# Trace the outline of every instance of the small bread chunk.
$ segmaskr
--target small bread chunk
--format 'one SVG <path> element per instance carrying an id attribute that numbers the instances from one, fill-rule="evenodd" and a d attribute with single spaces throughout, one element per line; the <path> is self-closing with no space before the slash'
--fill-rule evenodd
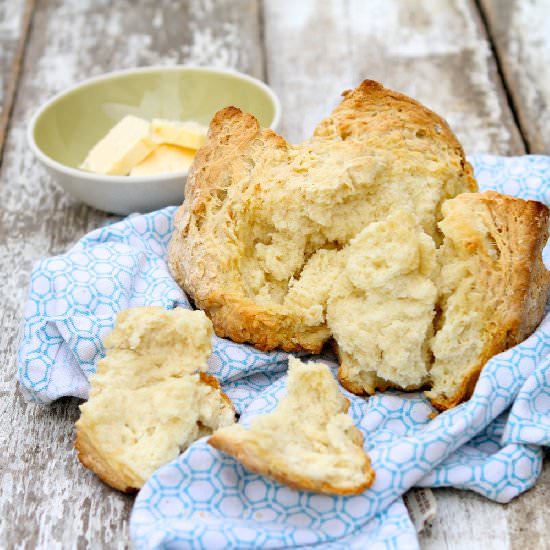
<path id="1" fill-rule="evenodd" d="M 212 446 L 233 456 L 252 471 L 267 476 L 296 489 L 333 494 L 358 494 L 373 483 L 375 474 L 370 465 L 370 461 L 363 449 L 363 436 L 346 412 L 350 403 L 341 393 L 328 367 L 321 363 L 304 363 L 291 356 L 289 363 L 287 395 L 283 397 L 274 412 L 253 418 L 249 430 L 238 424 L 217 430 L 208 441 Z"/>
<path id="2" fill-rule="evenodd" d="M 482 368 L 491 357 L 519 343 L 532 333 L 541 320 L 548 294 L 550 278 L 542 260 L 542 250 L 548 238 L 548 209 L 542 204 L 532 201 L 526 201 L 490 191 L 480 194 L 463 194 L 443 204 L 443 219 L 439 225 L 444 235 L 444 241 L 438 255 L 440 270 L 436 282 L 440 291 L 439 306 L 441 310 L 431 348 L 435 359 L 431 368 L 432 390 L 426 393 L 435 407 L 441 410 L 452 407 L 470 397 Z"/>
<path id="3" fill-rule="evenodd" d="M 337 343 L 340 360 L 339 379 L 346 388 L 357 393 L 374 393 L 376 388 L 384 389 L 390 386 L 409 389 L 421 388 L 428 380 L 430 355 L 428 344 L 433 332 L 433 322 L 437 290 L 432 280 L 435 274 L 436 254 L 434 242 L 424 231 L 411 211 L 397 210 L 385 220 L 371 224 L 354 238 L 346 251 L 347 260 L 338 283 L 333 286 L 328 302 L 327 317 L 328 325 Z"/>
<path id="4" fill-rule="evenodd" d="M 207 367 L 206 361 L 211 351 L 212 325 L 204 313 L 179 308 L 167 311 L 160 307 L 152 306 L 128 309 L 118 314 L 114 330 L 104 339 L 108 355 L 98 363 L 96 374 L 90 378 L 91 385 L 89 401 L 80 406 L 81 416 L 76 424 L 77 434 L 75 446 L 82 464 L 96 473 L 104 482 L 121 491 L 130 492 L 140 488 L 155 470 L 175 458 L 198 438 L 211 433 L 219 427 L 232 424 L 235 419 L 235 411 L 229 399 L 221 392 L 219 384 L 215 378 L 204 373 Z"/>

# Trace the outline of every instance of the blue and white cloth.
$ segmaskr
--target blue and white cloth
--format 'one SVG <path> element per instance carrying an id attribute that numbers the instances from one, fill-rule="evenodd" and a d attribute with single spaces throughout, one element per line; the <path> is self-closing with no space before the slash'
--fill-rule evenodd
<path id="1" fill-rule="evenodd" d="M 543 449 L 550 441 L 550 315 L 524 343 L 493 358 L 484 369 L 471 400 L 431 419 L 433 410 L 422 394 L 389 392 L 366 399 L 344 392 L 351 401 L 350 413 L 365 436 L 365 444 L 377 476 L 373 486 L 358 496 L 340 497 L 298 492 L 246 470 L 243 466 L 199 440 L 173 462 L 157 471 L 138 494 L 131 518 L 131 537 L 135 548 L 278 548 L 308 545 L 334 549 L 373 548 L 418 548 L 417 537 L 400 495 L 413 486 L 437 487 L 448 486 L 472 490 L 498 502 L 507 502 L 534 485 L 542 469 Z M 41 261 L 33 270 L 19 356 L 18 375 L 26 399 L 46 404 L 62 396 L 87 397 L 89 376 L 104 353 L 102 338 L 112 328 L 116 313 L 125 308 L 155 304 L 168 308 L 190 307 L 187 298 L 170 276 L 166 263 L 166 252 L 172 229 L 174 207 L 143 215 L 133 215 L 118 223 L 95 230 L 64 255 Z M 279 352 L 262 353 L 251 347 L 215 337 L 209 372 L 217 376 L 246 424 L 256 414 L 272 411 L 285 388 L 287 354 Z M 509 158 L 482 155 L 472 159 L 480 186 L 550 204 L 550 157 L 536 156 Z M 334 359 L 328 356 L 323 359 L 335 367 Z"/>

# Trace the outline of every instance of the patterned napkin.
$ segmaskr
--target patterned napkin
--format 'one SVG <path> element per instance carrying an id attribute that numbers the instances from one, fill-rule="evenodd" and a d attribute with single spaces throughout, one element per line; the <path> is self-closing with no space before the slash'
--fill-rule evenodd
<path id="1" fill-rule="evenodd" d="M 431 419 L 432 407 L 420 393 L 385 392 L 365 400 L 342 390 L 351 401 L 350 413 L 363 434 L 377 476 L 373 487 L 354 497 L 334 497 L 296 491 L 252 473 L 200 440 L 174 461 L 156 472 L 137 496 L 131 519 L 131 537 L 135 548 L 235 548 L 313 546 L 328 548 L 418 548 L 417 537 L 400 495 L 413 486 L 437 487 L 446 486 L 469 489 L 498 502 L 506 502 L 533 486 L 542 468 L 543 447 L 550 443 L 550 315 L 527 341 L 492 359 L 484 369 L 472 400 Z M 44 404 L 66 395 L 87 398 L 89 374 L 93 374 L 97 360 L 104 354 L 102 338 L 112 328 L 116 312 L 129 307 L 157 304 L 167 308 L 190 307 L 187 298 L 171 278 L 166 265 L 166 251 L 172 229 L 173 207 L 145 215 L 136 215 L 88 234 L 66 254 L 41 261 L 33 271 L 24 317 L 23 336 L 19 354 L 18 376 L 25 397 Z M 217 376 L 246 424 L 255 415 L 271 411 L 285 390 L 287 354 L 279 352 L 266 353 L 216 337 L 209 371 Z M 472 159 L 480 186 L 550 204 L 550 157 L 534 156 L 507 158 L 483 155 Z M 326 355 L 321 359 L 336 369 L 334 358 Z"/>

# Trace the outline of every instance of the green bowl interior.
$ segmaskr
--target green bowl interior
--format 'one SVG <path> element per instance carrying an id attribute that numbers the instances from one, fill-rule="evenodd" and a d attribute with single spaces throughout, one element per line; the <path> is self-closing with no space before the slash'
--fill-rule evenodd
<path id="1" fill-rule="evenodd" d="M 132 114 L 148 119 L 161 118 L 180 120 L 194 120 L 207 125 L 212 117 L 219 109 L 233 105 L 253 114 L 258 118 L 262 126 L 271 126 L 275 113 L 275 106 L 269 94 L 253 82 L 243 79 L 236 75 L 187 68 L 170 70 L 154 69 L 144 72 L 117 75 L 94 82 L 87 83 L 60 97 L 42 112 L 35 124 L 34 137 L 36 144 L 46 155 L 63 164 L 75 168 L 79 166 L 93 145 L 107 133 L 109 129 L 125 115 Z"/>

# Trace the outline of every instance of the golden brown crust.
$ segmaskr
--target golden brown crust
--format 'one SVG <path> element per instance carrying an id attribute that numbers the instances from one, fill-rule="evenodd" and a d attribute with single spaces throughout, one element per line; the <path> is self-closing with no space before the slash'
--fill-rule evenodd
<path id="1" fill-rule="evenodd" d="M 268 151 L 271 159 L 276 153 L 284 156 L 289 146 L 283 138 L 270 130 L 261 129 L 256 119 L 234 107 L 229 107 L 217 113 L 211 123 L 206 144 L 198 153 L 187 181 L 186 200 L 175 215 L 175 228 L 169 247 L 169 267 L 176 281 L 187 292 L 198 308 L 204 310 L 211 319 L 217 335 L 239 342 L 248 342 L 265 351 L 277 348 L 292 352 L 306 350 L 317 354 L 331 334 L 325 325 L 311 326 L 298 315 L 274 305 L 258 304 L 240 288 L 228 288 L 219 274 L 238 271 L 238 260 L 216 241 L 215 231 L 200 233 L 205 217 L 212 215 L 210 204 L 224 201 L 229 187 L 247 175 L 262 152 Z M 409 136 L 412 148 L 422 153 L 428 150 L 427 143 L 434 143 L 450 157 L 449 167 L 456 176 L 456 193 L 477 188 L 470 165 L 466 162 L 462 148 L 443 119 L 410 98 L 385 88 L 377 82 L 366 80 L 354 91 L 345 93 L 341 105 L 317 127 L 313 139 L 340 142 L 352 138 L 379 147 L 382 142 L 401 148 L 404 134 Z M 219 221 L 218 227 L 233 224 L 238 215 L 229 211 L 226 219 Z"/>
<path id="2" fill-rule="evenodd" d="M 269 129 L 261 129 L 256 118 L 232 106 L 218 112 L 212 120 L 206 144 L 197 154 L 186 184 L 186 200 L 174 216 L 175 230 L 169 246 L 169 267 L 175 279 L 190 296 L 197 307 L 205 311 L 212 321 L 216 334 L 221 337 L 227 337 L 238 343 L 251 342 L 259 349 L 264 351 L 279 348 L 291 352 L 306 349 L 314 353 L 319 353 L 329 333 L 325 327 L 309 327 L 274 307 L 260 306 L 245 296 L 219 286 L 219 274 L 235 268 L 231 258 L 222 257 L 223 251 L 205 246 L 194 234 L 194 229 L 200 227 L 202 217 L 206 215 L 208 202 L 216 199 L 216 193 L 222 199 L 223 192 L 217 185 L 226 177 L 239 178 L 243 168 L 243 158 L 256 140 L 261 139 L 263 144 L 272 149 L 284 149 L 288 146 L 285 140 Z"/>
<path id="3" fill-rule="evenodd" d="M 345 371 L 340 364 L 337 375 L 339 381 L 344 388 L 350 392 L 356 395 L 371 395 L 375 393 L 375 387 L 367 387 L 345 376 Z M 388 388 L 378 387 L 378 390 L 382 392 Z"/>
<path id="4" fill-rule="evenodd" d="M 340 364 L 337 375 L 339 383 L 347 390 L 356 395 L 374 395 L 375 391 L 384 392 L 391 388 L 392 388 L 404 391 L 416 391 L 426 387 L 426 384 L 403 387 L 385 380 L 378 378 L 376 382 L 376 386 L 368 386 L 357 382 L 346 376 L 345 369 L 344 370 Z"/>
<path id="5" fill-rule="evenodd" d="M 260 306 L 242 297 L 226 295 L 219 292 L 213 292 L 199 303 L 199 307 L 204 307 L 211 320 L 217 335 L 221 337 L 226 337 L 238 343 L 253 342 L 256 348 L 263 351 L 267 351 L 278 348 L 288 352 L 295 352 L 306 350 L 312 353 L 319 353 L 330 333 L 326 327 L 310 327 L 301 323 L 294 317 L 270 307 Z"/>
<path id="6" fill-rule="evenodd" d="M 486 205 L 491 217 L 488 226 L 489 233 L 499 251 L 498 263 L 500 267 L 499 281 L 493 281 L 493 286 L 485 291 L 491 294 L 498 293 L 500 300 L 500 306 L 488 323 L 484 335 L 480 335 L 485 341 L 483 350 L 478 360 L 469 370 L 455 394 L 449 397 L 430 395 L 431 402 L 436 409 L 445 410 L 455 406 L 471 397 L 482 369 L 490 358 L 523 341 L 534 331 L 542 319 L 550 285 L 550 272 L 546 270 L 542 258 L 542 250 L 548 239 L 548 229 L 549 209 L 544 205 L 534 201 L 527 201 L 490 191 L 480 194 L 463 194 L 453 200 L 462 200 L 466 204 L 479 201 Z M 465 247 L 486 255 L 484 245 L 477 239 L 473 238 L 464 243 Z"/>
<path id="7" fill-rule="evenodd" d="M 106 484 L 120 491 L 127 493 L 134 493 L 141 487 L 136 484 L 137 476 L 125 475 L 125 472 L 115 469 L 93 443 L 86 429 L 77 422 L 76 425 L 77 430 L 75 444 L 75 448 L 78 454 L 78 459 L 84 467 L 92 471 Z"/>
<path id="8" fill-rule="evenodd" d="M 199 372 L 200 381 L 213 388 L 218 391 L 223 402 L 236 414 L 236 410 L 232 402 L 228 396 L 222 391 L 221 386 L 217 378 L 204 372 Z"/>
<path id="9" fill-rule="evenodd" d="M 463 172 L 468 183 L 468 189 L 473 192 L 477 191 L 477 184 L 473 176 L 473 167 L 467 162 L 461 145 L 444 119 L 417 101 L 403 94 L 386 88 L 378 82 L 371 80 L 365 80 L 356 89 L 343 92 L 344 100 L 336 107 L 331 115 L 321 122 L 315 130 L 315 136 L 337 136 L 343 140 L 352 138 L 368 140 L 371 134 L 387 135 L 389 141 L 393 133 L 398 140 L 402 140 L 402 135 L 408 130 L 415 132 L 416 136 L 445 145 L 455 154 L 451 156 L 457 163 L 459 171 Z"/>
<path id="10" fill-rule="evenodd" d="M 488 356 L 486 360 L 480 360 L 469 372 L 458 390 L 453 396 L 446 398 L 441 396 L 437 397 L 429 397 L 430 402 L 435 409 L 439 411 L 444 411 L 454 407 L 469 399 L 473 393 L 474 389 L 482 369 L 485 364 L 492 356 L 505 350 L 500 350 Z"/>
<path id="11" fill-rule="evenodd" d="M 353 487 L 339 487 L 325 481 L 312 479 L 294 472 L 289 472 L 284 464 L 273 464 L 263 456 L 258 447 L 252 443 L 229 436 L 220 431 L 209 437 L 208 443 L 219 450 L 231 455 L 251 471 L 258 474 L 267 476 L 294 489 L 330 494 L 347 495 L 359 494 L 372 485 L 375 478 L 375 474 L 370 465 L 370 460 L 366 454 L 364 467 L 365 481 Z M 355 442 L 362 445 L 363 437 L 360 431 L 355 428 Z"/>
<path id="12" fill-rule="evenodd" d="M 417 391 L 426 387 L 426 383 L 419 386 L 402 387 L 381 378 L 377 378 L 376 385 L 370 386 L 357 382 L 346 376 L 346 370 L 342 364 L 342 358 L 338 344 L 334 339 L 333 342 L 333 349 L 338 358 L 339 368 L 337 372 L 337 376 L 338 380 L 343 387 L 350 392 L 356 395 L 374 395 L 376 391 L 384 392 L 391 388 L 406 391 Z"/>

